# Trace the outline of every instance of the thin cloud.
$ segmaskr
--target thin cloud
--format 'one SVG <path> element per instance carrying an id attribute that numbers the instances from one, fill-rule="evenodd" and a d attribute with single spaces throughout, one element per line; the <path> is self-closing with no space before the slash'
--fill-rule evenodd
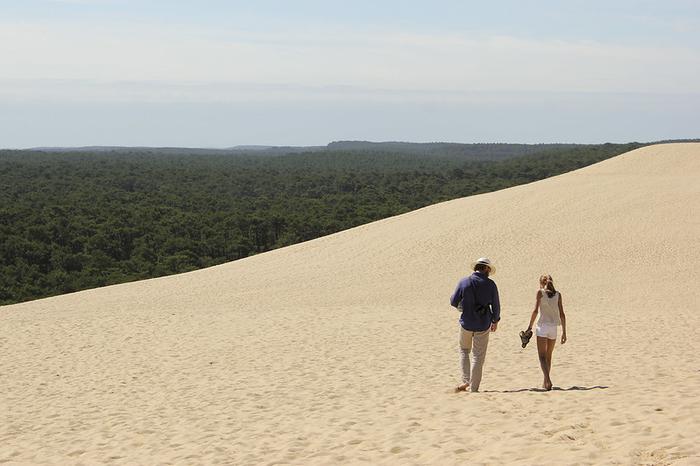
<path id="1" fill-rule="evenodd" d="M 83 5 L 102 5 L 115 3 L 115 0 L 45 0 L 46 3 L 60 4 Z"/>
<path id="2" fill-rule="evenodd" d="M 688 47 L 633 46 L 587 41 L 537 40 L 503 35 L 499 36 L 456 34 L 414 34 L 402 32 L 362 31 L 353 29 L 304 31 L 296 29 L 272 33 L 236 31 L 215 31 L 174 26 L 113 24 L 99 27 L 31 23 L 27 24 L 4 24 L 0 31 L 0 78 L 13 80 L 46 79 L 84 80 L 88 82 L 151 82 L 170 83 L 191 97 L 198 93 L 208 100 L 201 86 L 188 87 L 188 83 L 226 83 L 240 94 L 250 93 L 244 83 L 288 87 L 286 95 L 296 92 L 289 89 L 347 86 L 364 89 L 471 91 L 636 92 L 700 92 L 700 50 Z M 135 95 L 122 86 L 123 96 Z M 184 93 L 177 91 L 170 94 L 175 97 Z"/>

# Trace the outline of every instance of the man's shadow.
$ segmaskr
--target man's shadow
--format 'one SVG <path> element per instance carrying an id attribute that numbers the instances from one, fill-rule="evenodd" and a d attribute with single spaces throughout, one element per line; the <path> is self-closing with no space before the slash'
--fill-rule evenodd
<path id="1" fill-rule="evenodd" d="M 610 387 L 598 385 L 596 386 L 587 387 L 577 386 L 572 386 L 568 388 L 556 387 L 552 387 L 552 391 L 581 391 L 598 390 L 596 389 L 604 390 Z M 532 392 L 547 392 L 547 390 L 543 388 L 521 388 L 523 389 L 503 390 L 502 391 L 496 390 L 486 390 L 483 392 L 500 393 L 507 393 Z"/>

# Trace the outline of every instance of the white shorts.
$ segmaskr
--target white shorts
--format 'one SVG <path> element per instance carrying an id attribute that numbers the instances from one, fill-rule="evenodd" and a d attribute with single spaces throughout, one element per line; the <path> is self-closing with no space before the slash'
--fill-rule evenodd
<path id="1" fill-rule="evenodd" d="M 549 323 L 538 323 L 536 327 L 535 332 L 536 336 L 556 340 L 557 336 L 557 329 L 558 325 Z"/>

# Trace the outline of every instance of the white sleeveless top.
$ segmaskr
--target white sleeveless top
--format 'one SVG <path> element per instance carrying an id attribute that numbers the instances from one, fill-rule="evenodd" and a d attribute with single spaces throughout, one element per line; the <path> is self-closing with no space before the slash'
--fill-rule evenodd
<path id="1" fill-rule="evenodd" d="M 553 325 L 561 325 L 558 302 L 559 304 L 559 292 L 555 292 L 554 296 L 550 298 L 545 289 L 541 289 L 542 295 L 540 301 L 539 311 L 540 315 L 538 323 L 541 323 Z"/>

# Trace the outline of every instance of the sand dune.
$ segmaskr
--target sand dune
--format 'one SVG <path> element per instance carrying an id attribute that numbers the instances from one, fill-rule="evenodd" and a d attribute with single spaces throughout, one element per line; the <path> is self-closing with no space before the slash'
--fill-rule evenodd
<path id="1" fill-rule="evenodd" d="M 15 464 L 360 464 L 700 464 L 700 358 L 700 181 L 700 144 L 675 144 L 646 147 L 572 173 L 501 191 L 447 202 L 315 240 L 213 268 L 180 275 L 93 290 L 0 308 L 0 462 Z M 448 306 L 448 298 L 472 258 L 487 255 L 499 266 L 495 279 L 501 291 L 503 322 L 491 340 L 480 394 L 454 394 L 449 390 L 458 382 L 457 312 Z M 542 382 L 534 345 L 521 349 L 517 332 L 526 325 L 534 301 L 538 275 L 551 272 L 563 296 L 569 322 L 569 342 L 554 351 L 552 393 L 532 390 Z"/>

